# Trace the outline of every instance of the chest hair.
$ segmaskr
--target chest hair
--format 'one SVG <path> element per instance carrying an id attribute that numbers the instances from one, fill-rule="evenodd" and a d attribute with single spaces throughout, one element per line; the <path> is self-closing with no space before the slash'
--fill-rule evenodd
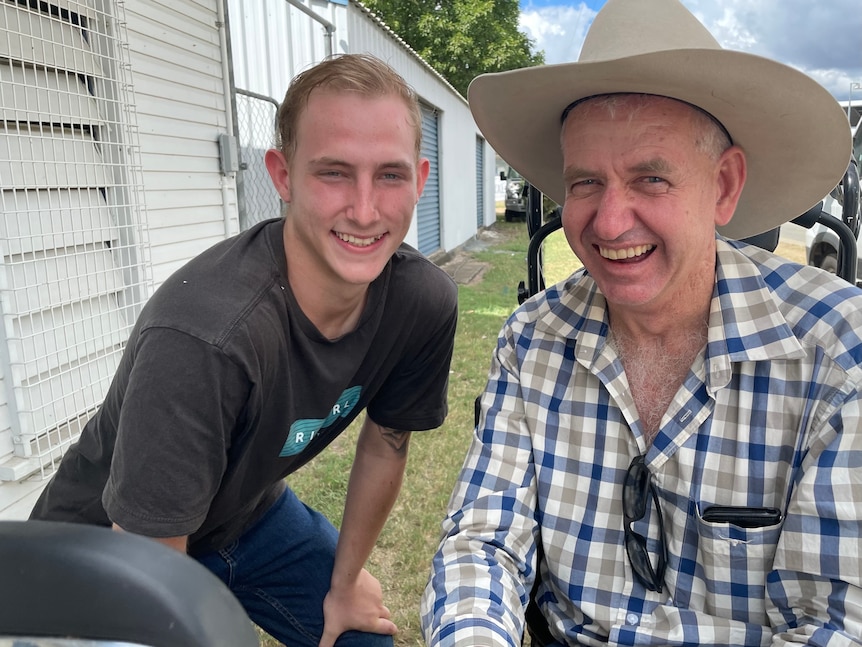
<path id="1" fill-rule="evenodd" d="M 659 429 L 661 420 L 687 375 L 694 360 L 706 345 L 706 330 L 677 335 L 670 341 L 659 338 L 642 341 L 621 333 L 612 333 L 609 341 L 619 355 L 648 445 L 652 443 Z"/>

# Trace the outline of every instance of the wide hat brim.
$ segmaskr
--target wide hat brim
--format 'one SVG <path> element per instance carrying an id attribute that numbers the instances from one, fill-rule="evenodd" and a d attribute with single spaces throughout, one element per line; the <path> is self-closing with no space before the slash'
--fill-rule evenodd
<path id="1" fill-rule="evenodd" d="M 851 159 L 850 127 L 841 106 L 822 86 L 803 73 L 769 59 L 737 51 L 709 48 L 680 49 L 638 54 L 609 60 L 549 65 L 478 76 L 468 89 L 469 103 L 477 125 L 495 151 L 539 190 L 562 206 L 565 194 L 562 178 L 563 160 L 560 144 L 561 114 L 570 103 L 590 96 L 615 93 L 644 93 L 674 98 L 699 107 L 718 119 L 747 156 L 748 177 L 733 219 L 718 231 L 729 238 L 739 239 L 767 231 L 806 212 L 838 185 Z"/>

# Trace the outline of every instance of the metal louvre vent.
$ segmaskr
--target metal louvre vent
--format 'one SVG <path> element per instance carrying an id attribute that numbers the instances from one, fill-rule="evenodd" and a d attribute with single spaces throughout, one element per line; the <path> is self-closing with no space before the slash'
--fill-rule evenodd
<path id="1" fill-rule="evenodd" d="M 143 192 L 123 16 L 124 4 L 115 0 L 0 0 L 0 317 L 0 480 L 15 481 L 33 475 L 46 476 L 101 402 L 118 363 L 132 324 L 151 290 L 143 214 Z"/>

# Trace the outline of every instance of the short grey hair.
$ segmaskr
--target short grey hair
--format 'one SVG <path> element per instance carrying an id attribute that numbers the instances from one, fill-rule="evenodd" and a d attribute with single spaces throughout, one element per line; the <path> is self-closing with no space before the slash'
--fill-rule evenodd
<path id="1" fill-rule="evenodd" d="M 673 101 L 691 108 L 693 123 L 696 134 L 695 148 L 715 161 L 726 150 L 733 145 L 732 139 L 723 125 L 714 117 L 703 109 L 683 101 L 664 96 L 639 93 L 614 93 L 592 96 L 573 102 L 562 113 L 562 130 L 564 134 L 568 116 L 571 112 L 585 106 L 587 111 L 603 110 L 612 118 L 620 108 L 629 108 L 629 119 L 633 119 L 643 108 L 665 101 Z"/>

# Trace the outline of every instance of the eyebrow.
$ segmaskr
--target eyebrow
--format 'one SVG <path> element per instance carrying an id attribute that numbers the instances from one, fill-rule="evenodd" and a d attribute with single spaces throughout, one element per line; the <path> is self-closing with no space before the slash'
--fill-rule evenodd
<path id="1" fill-rule="evenodd" d="M 333 166 L 349 168 L 353 168 L 357 165 L 338 158 L 325 156 L 310 160 L 310 165 L 315 166 Z M 409 162 L 401 160 L 393 160 L 377 165 L 377 169 L 397 169 L 408 170 L 414 167 Z"/>
<path id="2" fill-rule="evenodd" d="M 671 165 L 663 158 L 652 158 L 654 159 L 644 161 L 633 166 L 630 170 L 639 173 L 647 173 L 666 174 L 672 171 Z"/>
<path id="3" fill-rule="evenodd" d="M 588 170 L 583 167 L 578 167 L 572 166 L 564 169 L 563 174 L 564 182 L 567 184 L 577 179 L 588 177 L 595 177 L 597 174 Z"/>
<path id="4" fill-rule="evenodd" d="M 666 175 L 672 172 L 673 168 L 671 164 L 663 158 L 659 157 L 637 163 L 627 169 L 630 173 L 639 174 L 645 174 Z M 572 166 L 565 169 L 563 173 L 563 181 L 567 184 L 579 179 L 586 178 L 601 178 L 604 176 L 596 171 L 592 171 L 584 167 L 576 166 Z"/>

